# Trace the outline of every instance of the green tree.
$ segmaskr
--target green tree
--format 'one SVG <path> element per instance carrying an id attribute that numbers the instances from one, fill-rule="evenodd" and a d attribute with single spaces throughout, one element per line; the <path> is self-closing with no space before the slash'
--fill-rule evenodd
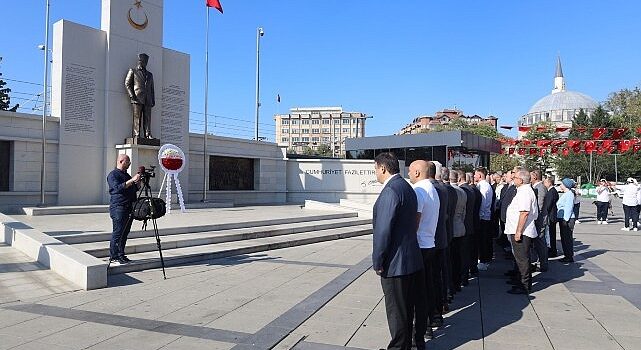
<path id="1" fill-rule="evenodd" d="M 311 147 L 307 146 L 303 146 L 302 150 L 302 154 L 305 155 L 315 155 L 315 153 L 313 149 Z"/>
<path id="2" fill-rule="evenodd" d="M 317 155 L 326 157 L 330 157 L 332 156 L 332 152 L 331 147 L 327 144 L 322 144 L 317 147 L 316 152 Z"/>
<path id="3" fill-rule="evenodd" d="M 437 125 L 431 129 L 421 129 L 420 132 L 424 133 L 446 131 L 459 130 L 469 132 L 477 135 L 486 137 L 496 139 L 504 138 L 505 136 L 497 131 L 494 127 L 487 125 L 472 124 L 468 123 L 465 119 L 461 118 L 457 118 L 452 120 L 449 124 Z"/>
<path id="4" fill-rule="evenodd" d="M 522 164 L 517 157 L 513 155 L 503 154 L 492 154 L 490 157 L 490 167 L 491 171 L 499 171 L 506 172 L 513 169 L 516 166 Z"/>
<path id="5" fill-rule="evenodd" d="M 641 90 L 638 86 L 633 89 L 624 89 L 610 94 L 608 98 L 604 103 L 604 107 L 613 114 L 614 118 L 619 120 L 623 123 L 627 124 L 628 126 L 641 124 Z"/>

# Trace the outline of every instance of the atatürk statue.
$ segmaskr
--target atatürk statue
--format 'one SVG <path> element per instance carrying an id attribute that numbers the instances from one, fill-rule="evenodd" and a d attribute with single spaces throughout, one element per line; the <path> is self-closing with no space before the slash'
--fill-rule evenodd
<path id="1" fill-rule="evenodd" d="M 125 86 L 129 95 L 133 109 L 133 138 L 144 137 L 148 139 L 152 139 L 151 128 L 151 109 L 155 104 L 153 75 L 146 70 L 149 57 L 146 53 L 142 53 L 138 55 L 138 64 L 136 68 L 129 69 L 125 79 Z"/>

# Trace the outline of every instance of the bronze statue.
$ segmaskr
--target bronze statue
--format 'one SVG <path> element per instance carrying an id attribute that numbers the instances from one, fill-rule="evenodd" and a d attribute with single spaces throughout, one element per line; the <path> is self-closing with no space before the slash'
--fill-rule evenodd
<path id="1" fill-rule="evenodd" d="M 149 57 L 146 53 L 142 53 L 138 55 L 138 64 L 136 68 L 129 69 L 125 79 L 125 86 L 130 98 L 133 110 L 133 138 L 144 137 L 148 139 L 152 139 L 151 128 L 151 109 L 155 104 L 153 74 L 146 70 Z"/>

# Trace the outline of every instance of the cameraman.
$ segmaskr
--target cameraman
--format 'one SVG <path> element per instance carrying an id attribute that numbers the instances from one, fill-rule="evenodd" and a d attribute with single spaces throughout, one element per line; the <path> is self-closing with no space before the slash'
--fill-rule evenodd
<path id="1" fill-rule="evenodd" d="M 116 168 L 108 174 L 107 179 L 110 196 L 110 205 L 109 210 L 113 225 L 113 231 L 110 243 L 110 261 L 116 265 L 125 264 L 131 261 L 125 255 L 125 245 L 132 223 L 130 216 L 132 209 L 133 202 L 136 200 L 136 196 L 141 175 L 136 173 L 132 178 L 127 172 L 131 164 L 130 157 L 124 154 L 119 154 L 117 160 Z"/>

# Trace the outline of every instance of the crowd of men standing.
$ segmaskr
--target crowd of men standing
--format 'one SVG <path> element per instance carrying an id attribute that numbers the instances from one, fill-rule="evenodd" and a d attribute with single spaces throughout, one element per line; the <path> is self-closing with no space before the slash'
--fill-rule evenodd
<path id="1" fill-rule="evenodd" d="M 561 189 L 565 190 L 561 198 L 554 187 L 554 177 L 548 177 L 543 180 L 539 171 L 530 172 L 520 166 L 505 174 L 488 174 L 486 168 L 478 168 L 472 173 L 443 167 L 437 162 L 418 160 L 409 165 L 409 183 L 399 175 L 399 162 L 392 153 L 380 153 L 375 159 L 375 169 L 378 182 L 384 185 L 373 209 L 373 268 L 381 278 L 389 329 L 392 337 L 387 349 L 410 349 L 413 342 L 418 349 L 425 349 L 425 339 L 432 337 L 432 329 L 443 325 L 443 317 L 455 295 L 468 285 L 469 279 L 488 268 L 494 257 L 495 241 L 507 257 L 514 260 L 514 268 L 505 273 L 513 287 L 507 293 L 514 294 L 527 294 L 532 290 L 532 271 L 548 271 L 548 256 L 556 256 L 556 224 L 558 220 L 564 255 L 563 262 L 573 262 L 572 233 L 574 225 L 574 181 L 563 178 Z"/>

